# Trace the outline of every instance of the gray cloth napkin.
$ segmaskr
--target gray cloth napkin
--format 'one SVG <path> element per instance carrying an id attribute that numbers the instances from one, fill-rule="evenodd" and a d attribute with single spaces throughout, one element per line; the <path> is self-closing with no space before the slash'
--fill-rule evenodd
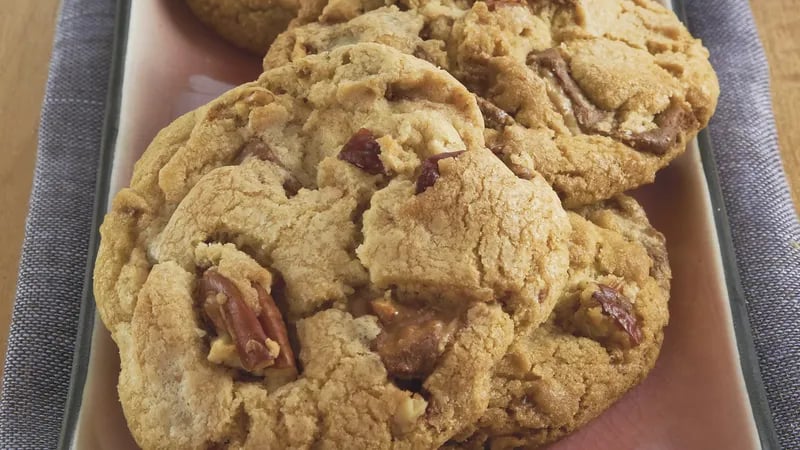
<path id="1" fill-rule="evenodd" d="M 98 155 L 110 67 L 115 7 L 114 0 L 64 0 L 58 24 L 39 134 L 39 151 L 22 255 L 0 403 L 0 447 L 11 449 L 38 449 L 56 447 L 67 396 L 90 233 Z M 790 199 L 779 155 L 769 93 L 767 65 L 746 0 L 686 0 L 689 25 L 709 49 L 723 89 L 719 107 L 710 128 L 749 314 L 767 393 L 781 444 L 785 448 L 800 449 L 800 253 L 791 243 L 800 241 L 800 227 Z"/>
<path id="2" fill-rule="evenodd" d="M 0 446 L 4 449 L 47 449 L 56 447 L 69 385 L 92 218 L 96 175 L 109 76 L 116 5 L 114 0 L 63 0 L 58 21 L 40 125 L 38 154 L 23 246 L 0 400 Z"/>
<path id="3" fill-rule="evenodd" d="M 716 161 L 752 330 L 768 400 L 781 446 L 786 449 L 800 449 L 800 224 L 790 196 L 780 157 L 770 95 L 768 66 L 747 0 L 685 0 L 689 28 L 708 48 L 721 85 L 721 94 L 718 108 L 709 126 Z"/>

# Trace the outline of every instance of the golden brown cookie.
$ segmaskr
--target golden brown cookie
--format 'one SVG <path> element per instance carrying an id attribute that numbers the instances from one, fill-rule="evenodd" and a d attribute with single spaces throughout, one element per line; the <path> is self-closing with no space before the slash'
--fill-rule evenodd
<path id="1" fill-rule="evenodd" d="M 287 29 L 290 23 L 296 16 L 300 8 L 299 0 L 185 0 L 193 13 L 203 22 L 228 41 L 259 56 L 263 56 L 276 36 Z"/>
<path id="2" fill-rule="evenodd" d="M 333 0 L 318 6 L 319 22 L 293 28 L 278 38 L 264 59 L 264 66 L 271 67 L 340 45 L 362 41 L 379 42 L 430 61 L 448 70 L 478 96 L 485 116 L 487 144 L 521 177 L 533 170 L 541 172 L 570 208 L 591 203 L 653 181 L 655 173 L 684 151 L 686 144 L 706 125 L 717 104 L 718 84 L 707 53 L 699 40 L 693 38 L 673 13 L 654 1 L 613 0 L 452 2 L 435 0 L 416 2 L 398 1 L 396 6 L 384 7 L 360 0 Z"/>
<path id="3" fill-rule="evenodd" d="M 121 352 L 120 397 L 132 434 L 143 448 L 436 448 L 477 420 L 488 406 L 492 373 L 518 331 L 545 321 L 567 279 L 569 220 L 553 190 L 535 172 L 528 181 L 518 178 L 484 146 L 482 117 L 473 96 L 446 72 L 384 45 L 361 44 L 302 59 L 264 73 L 257 81 L 238 87 L 162 131 L 136 166 L 131 186 L 118 194 L 101 230 L 102 238 L 95 274 L 95 292 L 99 312 Z"/>
<path id="4" fill-rule="evenodd" d="M 471 429 L 450 443 L 456 447 L 501 449 L 536 448 L 561 438 L 600 414 L 628 390 L 640 382 L 653 367 L 659 352 L 668 320 L 667 302 L 671 275 L 663 236 L 651 227 L 641 207 L 630 197 L 619 197 L 569 213 L 573 229 L 570 253 L 570 280 L 548 322 L 533 331 L 517 335 L 508 353 L 499 364 L 492 382 L 489 409 Z"/>
<path id="5" fill-rule="evenodd" d="M 103 236 L 95 277 L 95 290 L 103 320 L 112 330 L 117 322 L 130 320 L 135 302 L 135 295 L 158 251 L 164 251 L 162 231 L 173 213 L 190 190 L 204 175 L 217 168 L 235 166 L 251 158 L 271 162 L 280 168 L 287 195 L 292 196 L 303 187 L 314 188 L 346 181 L 361 210 L 382 179 L 337 158 L 343 147 L 361 128 L 368 129 L 381 149 L 381 160 L 388 170 L 412 178 L 424 159 L 435 154 L 483 147 L 482 119 L 473 97 L 448 74 L 426 63 L 373 43 L 308 59 L 267 72 L 258 81 L 235 88 L 209 104 L 178 119 L 159 134 L 136 165 L 130 186 L 117 195 L 101 229 Z M 350 290 L 351 279 L 364 279 L 366 272 L 357 276 L 340 273 L 330 278 L 342 291 Z M 405 92 L 418 94 L 418 99 L 394 98 L 386 92 Z M 331 295 L 326 283 L 317 283 L 320 297 Z M 338 272 L 347 269 L 337 265 Z"/>
<path id="6" fill-rule="evenodd" d="M 560 236 L 552 231 L 565 221 L 565 212 L 552 202 L 551 190 L 540 176 L 527 180 L 519 179 L 486 149 L 462 154 L 443 154 L 441 159 L 425 161 L 416 184 L 409 181 L 393 183 L 372 196 L 370 208 L 363 216 L 363 244 L 356 250 L 360 260 L 369 270 L 372 283 L 381 288 L 393 288 L 398 295 L 408 295 L 422 301 L 446 304 L 448 309 L 458 309 L 471 302 L 501 301 L 518 323 L 536 326 L 546 319 L 550 311 L 561 287 L 566 267 L 566 235 Z"/>

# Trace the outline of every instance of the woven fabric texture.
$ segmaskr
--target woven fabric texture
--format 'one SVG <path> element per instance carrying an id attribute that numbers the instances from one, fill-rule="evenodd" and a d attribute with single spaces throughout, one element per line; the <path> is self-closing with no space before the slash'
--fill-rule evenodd
<path id="1" fill-rule="evenodd" d="M 96 175 L 109 76 L 115 18 L 116 2 L 105 0 L 64 0 L 60 11 L 41 118 L 38 153 L 23 246 L 0 400 L 0 447 L 4 449 L 44 449 L 56 447 L 69 385 L 91 227 Z"/>

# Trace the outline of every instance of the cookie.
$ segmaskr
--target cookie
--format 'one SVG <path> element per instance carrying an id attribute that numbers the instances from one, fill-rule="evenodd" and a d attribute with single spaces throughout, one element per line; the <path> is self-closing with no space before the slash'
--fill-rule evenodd
<path id="1" fill-rule="evenodd" d="M 672 12 L 651 0 L 558 1 L 412 2 L 360 12 L 378 6 L 357 0 L 332 0 L 320 9 L 319 22 L 293 28 L 278 38 L 264 59 L 264 67 L 275 67 L 306 55 L 356 41 L 379 42 L 430 61 L 449 71 L 479 97 L 485 118 L 487 144 L 521 177 L 535 169 L 549 181 L 568 207 L 576 207 L 605 199 L 654 180 L 656 172 L 683 152 L 687 143 L 704 127 L 715 109 L 719 91 L 717 80 L 701 42 L 693 38 Z"/>
<path id="2" fill-rule="evenodd" d="M 142 448 L 437 448 L 475 422 L 488 407 L 492 374 L 517 333 L 546 321 L 568 277 L 570 224 L 556 194 L 539 174 L 522 181 L 484 146 L 481 114 L 473 96 L 444 70 L 380 44 L 360 44 L 305 58 L 264 73 L 257 81 L 234 89 L 210 104 L 177 120 L 158 135 L 136 166 L 130 187 L 118 193 L 101 229 L 102 239 L 95 272 L 95 294 L 100 315 L 120 350 L 119 396 L 132 434 Z"/>
<path id="3" fill-rule="evenodd" d="M 663 236 L 651 227 L 641 207 L 632 198 L 620 196 L 602 203 L 570 212 L 573 234 L 570 251 L 570 279 L 549 320 L 539 328 L 517 336 L 496 371 L 492 384 L 489 409 L 470 431 L 451 442 L 454 447 L 503 449 L 520 448 L 536 448 L 559 439 L 599 415 L 628 390 L 640 382 L 654 366 L 663 340 L 663 330 L 668 321 L 667 305 L 671 275 Z"/>
<path id="4" fill-rule="evenodd" d="M 446 309 L 460 309 L 465 302 L 501 302 L 520 327 L 538 325 L 547 318 L 562 285 L 567 264 L 566 235 L 560 236 L 566 216 L 546 182 L 539 175 L 530 180 L 519 179 L 486 149 L 462 154 L 441 154 L 424 161 L 417 182 L 394 183 L 373 195 L 370 208 L 363 216 L 364 241 L 357 251 L 359 258 L 369 269 L 371 282 L 382 289 L 392 287 L 397 294 L 425 301 L 447 304 Z"/>
<path id="5" fill-rule="evenodd" d="M 185 0 L 193 13 L 204 23 L 225 39 L 230 42 L 259 56 L 263 56 L 277 35 L 287 29 L 290 23 L 298 14 L 300 7 L 298 0 Z"/>
<path id="6" fill-rule="evenodd" d="M 272 161 L 284 168 L 288 195 L 302 187 L 316 188 L 321 183 L 334 184 L 339 176 L 353 184 L 361 210 L 380 179 L 336 157 L 344 145 L 362 128 L 369 129 L 381 147 L 381 161 L 388 169 L 412 179 L 422 160 L 435 154 L 483 147 L 482 119 L 473 97 L 448 74 L 423 62 L 379 45 L 360 45 L 305 60 L 265 73 L 258 81 L 238 87 L 205 106 L 180 118 L 160 132 L 135 166 L 130 186 L 117 195 L 101 229 L 102 240 L 95 277 L 95 289 L 102 318 L 112 331 L 117 322 L 130 320 L 137 292 L 153 262 L 160 235 L 177 206 L 200 178 L 216 168 L 235 165 L 252 158 Z M 341 168 L 342 174 L 328 176 L 329 171 L 317 171 L 321 165 Z M 386 92 L 405 92 L 418 98 L 387 98 Z M 333 277 L 343 286 L 347 286 L 349 277 Z"/>

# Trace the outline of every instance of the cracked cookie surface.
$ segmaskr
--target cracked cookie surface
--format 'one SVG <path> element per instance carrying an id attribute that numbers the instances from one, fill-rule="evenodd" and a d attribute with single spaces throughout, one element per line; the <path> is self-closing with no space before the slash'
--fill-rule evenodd
<path id="1" fill-rule="evenodd" d="M 707 123 L 716 106 L 719 87 L 705 48 L 693 38 L 673 13 L 651 0 L 455 2 L 447 1 L 393 2 L 396 6 L 382 7 L 363 0 L 334 0 L 316 6 L 320 21 L 293 28 L 278 37 L 263 61 L 266 68 L 275 67 L 305 55 L 360 41 L 381 42 L 437 64 L 450 72 L 479 97 L 486 122 L 486 142 L 520 177 L 535 169 L 547 179 L 570 208 L 591 203 L 653 181 L 656 173 L 684 151 L 686 145 Z"/>
<path id="2" fill-rule="evenodd" d="M 667 305 L 671 275 L 663 236 L 651 227 L 641 207 L 631 197 L 619 197 L 569 213 L 573 229 L 570 251 L 569 281 L 549 320 L 539 328 L 516 336 L 503 360 L 499 363 L 492 381 L 491 398 L 488 410 L 474 426 L 450 443 L 456 448 L 536 448 L 559 439 L 597 416 L 645 377 L 655 364 L 663 339 L 663 331 L 668 321 Z"/>
<path id="3" fill-rule="evenodd" d="M 184 116 L 162 131 L 137 163 L 130 186 L 117 195 L 101 229 L 102 239 L 95 271 L 95 293 L 100 314 L 121 352 L 120 397 L 132 434 L 143 448 L 389 448 L 436 448 L 480 418 L 490 402 L 491 374 L 518 331 L 545 321 L 568 278 L 570 223 L 555 193 L 537 173 L 522 181 L 484 147 L 482 116 L 473 96 L 445 71 L 383 45 L 361 44 L 302 59 L 265 73 L 256 81 L 234 89 L 206 106 Z"/>

